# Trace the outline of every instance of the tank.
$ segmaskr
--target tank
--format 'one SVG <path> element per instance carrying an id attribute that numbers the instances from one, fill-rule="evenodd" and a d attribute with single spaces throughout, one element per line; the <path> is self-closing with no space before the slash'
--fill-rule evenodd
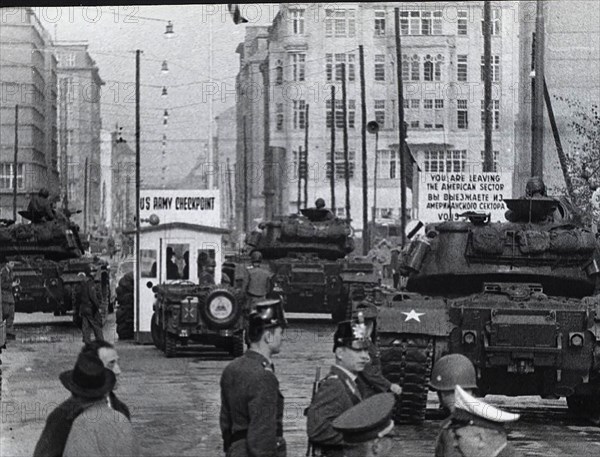
<path id="1" fill-rule="evenodd" d="M 410 242 L 401 253 L 400 270 L 406 278 L 406 290 L 388 295 L 378 317 L 377 326 L 384 375 L 404 387 L 394 414 L 398 422 L 420 423 L 424 419 L 430 373 L 435 360 L 448 353 L 460 353 L 468 357 L 476 367 L 479 394 L 538 395 L 547 398 L 567 397 L 568 406 L 578 413 L 593 413 L 589 408 L 599 409 L 600 402 L 600 297 L 593 296 L 600 269 L 600 250 L 596 235 L 583 225 L 573 208 L 567 201 L 530 193 L 522 198 L 505 200 L 508 209 L 505 222 L 490 223 L 488 215 L 470 212 L 460 215 L 458 220 L 426 225 L 424 236 Z"/>
<path id="2" fill-rule="evenodd" d="M 261 223 L 258 230 L 254 231 L 247 236 L 246 241 L 250 252 L 259 251 L 274 274 L 274 289 L 285 297 L 285 312 L 300 313 L 329 313 L 336 322 L 350 317 L 351 307 L 348 303 L 374 294 L 374 289 L 378 284 L 377 276 L 371 263 L 364 261 L 348 260 L 347 256 L 354 251 L 353 231 L 348 220 L 335 217 L 331 211 L 318 205 L 315 207 L 302 209 L 300 214 L 281 216 Z M 234 268 L 230 265 L 227 272 L 234 285 L 236 278 L 232 277 Z"/>

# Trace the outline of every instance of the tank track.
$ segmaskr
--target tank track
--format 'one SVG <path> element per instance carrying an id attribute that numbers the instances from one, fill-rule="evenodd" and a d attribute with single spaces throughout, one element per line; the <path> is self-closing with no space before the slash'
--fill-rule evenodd
<path id="1" fill-rule="evenodd" d="M 421 424 L 425 419 L 425 414 L 429 384 L 433 364 L 434 348 L 434 338 L 424 338 L 414 339 L 405 337 L 399 338 L 400 344 L 380 348 L 382 352 L 381 358 L 383 374 L 386 378 L 402 387 L 402 393 L 397 399 L 393 414 L 395 423 L 400 424 Z"/>

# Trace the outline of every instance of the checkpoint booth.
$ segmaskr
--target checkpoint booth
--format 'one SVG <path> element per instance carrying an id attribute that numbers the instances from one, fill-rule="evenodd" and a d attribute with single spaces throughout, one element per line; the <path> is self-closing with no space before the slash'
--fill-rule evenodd
<path id="1" fill-rule="evenodd" d="M 135 341 L 143 344 L 152 343 L 151 332 L 151 319 L 153 314 L 154 294 L 152 287 L 159 284 L 189 281 L 198 284 L 200 269 L 210 258 L 216 262 L 215 273 L 215 284 L 221 282 L 222 251 L 222 236 L 230 231 L 220 227 L 220 206 L 218 190 L 140 190 L 140 242 L 135 251 L 140 258 L 139 269 L 134 268 L 134 276 L 137 282 L 134 295 L 134 319 Z"/>

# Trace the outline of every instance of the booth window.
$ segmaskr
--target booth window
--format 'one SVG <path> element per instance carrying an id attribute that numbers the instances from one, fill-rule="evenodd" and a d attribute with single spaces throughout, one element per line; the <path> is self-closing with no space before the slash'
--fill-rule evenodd
<path id="1" fill-rule="evenodd" d="M 167 244 L 165 252 L 166 270 L 166 279 L 169 280 L 185 279 L 185 275 L 189 276 L 189 264 L 187 259 L 189 256 L 189 244 Z"/>
<path id="2" fill-rule="evenodd" d="M 140 272 L 142 278 L 157 278 L 156 260 L 157 262 L 157 251 L 152 249 L 140 249 Z"/>
<path id="3" fill-rule="evenodd" d="M 199 278 L 209 259 L 215 260 L 215 253 L 216 253 L 215 249 L 199 249 L 198 252 L 197 263 L 198 261 L 198 274 Z"/>

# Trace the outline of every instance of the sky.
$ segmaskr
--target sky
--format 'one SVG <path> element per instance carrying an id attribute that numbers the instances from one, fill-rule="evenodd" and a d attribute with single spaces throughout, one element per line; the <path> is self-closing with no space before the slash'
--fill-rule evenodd
<path id="1" fill-rule="evenodd" d="M 192 168 L 196 159 L 204 153 L 204 143 L 209 137 L 210 105 L 208 101 L 213 90 L 212 118 L 235 104 L 234 95 L 235 79 L 239 66 L 239 55 L 235 52 L 237 45 L 244 39 L 246 25 L 235 25 L 224 3 L 211 5 L 63 7 L 33 7 L 34 11 L 53 39 L 87 41 L 90 54 L 97 64 L 100 76 L 105 82 L 102 92 L 101 104 L 103 128 L 112 131 L 117 124 L 123 128 L 123 136 L 130 144 L 134 145 L 135 111 L 135 49 L 143 50 L 140 69 L 141 91 L 140 95 L 141 121 L 142 176 L 149 172 L 153 175 L 166 165 L 168 175 Z M 247 25 L 270 25 L 278 9 L 277 4 L 241 5 L 243 15 L 250 21 Z M 163 37 L 168 20 L 174 25 L 175 37 L 168 39 Z M 185 152 L 191 163 L 181 163 L 180 154 L 168 154 L 171 147 Z M 167 134 L 167 151 L 163 159 L 162 150 L 162 135 Z M 162 60 L 168 61 L 169 74 L 161 74 Z M 167 126 L 163 125 L 163 115 L 166 108 L 169 115 Z M 161 97 L 162 86 L 167 87 L 168 94 L 166 98 Z"/>

